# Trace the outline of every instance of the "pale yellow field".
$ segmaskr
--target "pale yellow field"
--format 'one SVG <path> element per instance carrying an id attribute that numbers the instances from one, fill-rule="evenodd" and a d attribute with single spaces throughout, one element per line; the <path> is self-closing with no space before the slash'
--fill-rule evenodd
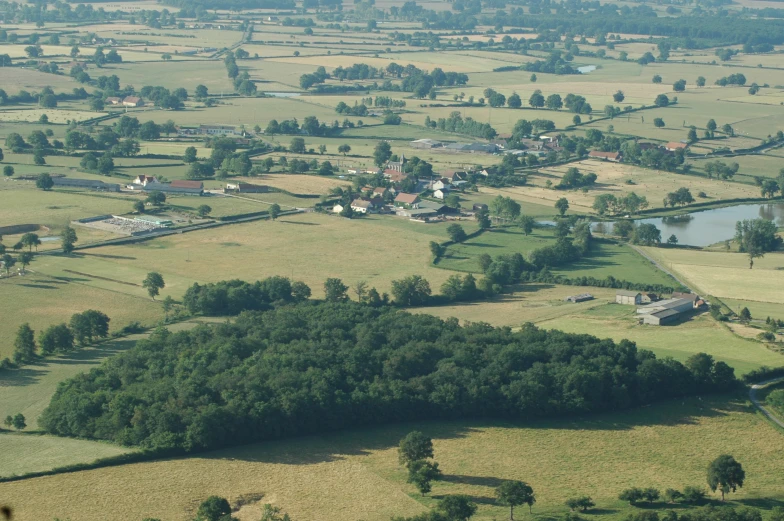
<path id="1" fill-rule="evenodd" d="M 17 93 L 22 90 L 33 91 L 38 91 L 47 86 L 52 87 L 56 92 L 69 91 L 76 87 L 80 87 L 80 84 L 68 76 L 45 73 L 34 70 L 15 67 L 11 68 L 4 68 L 2 72 L 2 87 L 9 95 Z"/>
<path id="2" fill-rule="evenodd" d="M 350 183 L 340 179 L 317 176 L 290 174 L 265 174 L 257 181 L 252 181 L 257 184 L 263 184 L 297 194 L 319 195 L 328 193 L 330 189 L 340 186 L 348 186 Z M 308 201 L 303 199 L 303 204 Z"/>
<path id="3" fill-rule="evenodd" d="M 106 115 L 107 114 L 103 112 L 80 111 L 57 109 L 57 108 L 52 109 L 9 110 L 0 110 L 0 121 L 7 122 L 38 122 L 41 116 L 45 114 L 51 124 L 65 124 L 70 121 L 81 121 Z"/>
<path id="4" fill-rule="evenodd" d="M 136 464 L 0 484 L 0 494 L 12 500 L 19 521 L 37 521 L 55 516 L 86 521 L 122 521 L 152 517 L 180 521 L 192 518 L 198 503 L 210 495 L 224 496 L 233 501 L 243 494 L 262 494 L 261 502 L 277 504 L 294 519 L 329 521 L 357 520 L 386 521 L 393 515 L 409 516 L 421 512 L 444 494 L 469 494 L 480 505 L 475 520 L 502 519 L 509 511 L 495 504 L 494 489 L 503 479 L 521 479 L 531 484 L 538 495 L 534 511 L 537 516 L 560 517 L 566 510 L 562 502 L 569 497 L 589 494 L 600 508 L 626 508 L 617 501 L 618 490 L 642 484 L 663 489 L 703 484 L 706 464 L 729 447 L 752 479 L 730 499 L 779 497 L 784 486 L 784 464 L 779 456 L 784 449 L 784 438 L 746 403 L 721 397 L 679 401 L 631 411 L 576 419 L 520 423 L 450 422 L 397 425 L 245 446 L 183 459 Z M 397 461 L 396 443 L 405 433 L 417 428 L 434 438 L 435 458 L 444 474 L 428 498 L 421 498 L 405 480 L 405 473 Z M 242 509 L 237 516 L 243 521 L 256 521 L 259 517 L 258 506 Z"/>
<path id="5" fill-rule="evenodd" d="M 703 190 L 712 199 L 750 198 L 759 196 L 759 190 L 754 186 L 682 175 L 661 171 L 654 171 L 624 164 L 589 159 L 567 165 L 541 169 L 542 172 L 560 177 L 571 167 L 576 167 L 584 174 L 594 172 L 597 176 L 596 187 L 592 188 L 586 193 L 579 191 L 565 191 L 544 188 L 547 178 L 540 176 L 529 177 L 529 186 L 504 189 L 508 194 L 516 194 L 532 201 L 553 202 L 561 197 L 566 197 L 571 205 L 590 211 L 596 196 L 609 193 L 619 197 L 631 192 L 647 197 L 650 207 L 661 207 L 665 195 L 681 187 L 688 187 L 694 195 Z M 630 179 L 636 184 L 631 185 L 624 182 Z M 559 179 L 550 179 L 555 186 Z"/>
<path id="6" fill-rule="evenodd" d="M 593 287 L 565 286 L 533 283 L 521 285 L 515 288 L 515 293 L 500 296 L 488 301 L 481 301 L 424 308 L 415 311 L 444 318 L 455 317 L 463 323 L 472 322 L 485 322 L 495 326 L 505 326 L 518 327 L 527 322 L 537 322 L 554 319 L 563 316 L 577 314 L 614 300 L 616 290 Z M 590 292 L 596 299 L 576 304 L 563 301 L 566 296 Z"/>
<path id="7" fill-rule="evenodd" d="M 755 259 L 754 268 L 750 270 L 747 255 L 734 253 L 651 248 L 645 248 L 647 253 L 667 266 L 705 294 L 751 301 L 778 303 L 784 303 L 784 254 L 770 252 L 760 259 Z"/>

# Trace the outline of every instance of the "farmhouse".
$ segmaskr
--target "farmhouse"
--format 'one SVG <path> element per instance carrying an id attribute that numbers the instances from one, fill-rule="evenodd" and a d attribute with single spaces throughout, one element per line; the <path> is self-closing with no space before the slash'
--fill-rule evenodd
<path id="1" fill-rule="evenodd" d="M 236 127 L 229 125 L 199 125 L 199 133 L 209 135 L 232 135 L 236 133 L 235 131 Z"/>
<path id="2" fill-rule="evenodd" d="M 617 162 L 621 161 L 621 156 L 620 152 L 612 152 L 594 151 L 589 152 L 589 157 L 608 161 Z"/>
<path id="3" fill-rule="evenodd" d="M 439 148 L 443 146 L 443 143 L 435 140 L 429 139 L 420 139 L 418 140 L 412 141 L 408 144 L 413 148 L 420 149 L 428 149 Z"/>
<path id="4" fill-rule="evenodd" d="M 116 192 L 120 192 L 120 185 L 115 183 L 108 183 L 98 180 L 79 179 L 63 177 L 52 177 L 54 187 L 83 188 L 96 190 Z"/>
<path id="5" fill-rule="evenodd" d="M 396 197 L 394 201 L 395 206 L 405 208 L 411 209 L 415 209 L 419 207 L 420 199 L 417 194 L 402 193 L 401 191 Z"/>
<path id="6" fill-rule="evenodd" d="M 266 185 L 258 185 L 247 183 L 228 183 L 225 190 L 226 192 L 249 193 L 266 193 L 269 191 L 269 187 Z"/>
<path id="7" fill-rule="evenodd" d="M 642 304 L 642 294 L 639 292 L 624 290 L 618 290 L 616 293 L 616 297 L 615 302 L 619 304 L 632 305 L 638 305 Z"/>
<path id="8" fill-rule="evenodd" d="M 140 97 L 132 96 L 126 96 L 122 102 L 123 106 L 128 107 L 140 107 L 144 105 L 143 101 Z"/>
<path id="9" fill-rule="evenodd" d="M 680 142 L 669 142 L 664 146 L 665 150 L 672 152 L 679 150 L 685 150 L 688 146 L 687 144 Z"/>
<path id="10" fill-rule="evenodd" d="M 104 100 L 106 104 L 115 105 L 119 105 L 121 104 L 123 100 L 121 98 L 117 97 L 108 97 Z"/>
<path id="11" fill-rule="evenodd" d="M 461 180 L 465 178 L 467 172 L 463 171 L 447 170 L 441 174 L 442 178 L 445 178 L 453 182 L 457 180 Z"/>
<path id="12" fill-rule="evenodd" d="M 567 297 L 563 300 L 567 302 L 577 303 L 591 300 L 595 299 L 593 295 L 589 293 L 582 293 L 584 294 L 572 295 Z"/>
<path id="13" fill-rule="evenodd" d="M 364 199 L 354 199 L 350 204 L 351 208 L 354 212 L 366 214 L 364 213 L 370 213 L 373 208 L 371 201 Z"/>
<path id="14" fill-rule="evenodd" d="M 149 176 L 142 174 L 140 174 L 134 178 L 133 183 L 135 185 L 145 186 L 149 183 L 153 182 L 158 183 L 157 179 L 153 176 Z"/>

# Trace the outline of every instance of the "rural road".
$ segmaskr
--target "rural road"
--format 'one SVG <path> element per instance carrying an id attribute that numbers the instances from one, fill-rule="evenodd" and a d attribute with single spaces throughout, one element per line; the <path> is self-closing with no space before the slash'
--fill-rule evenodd
<path id="1" fill-rule="evenodd" d="M 762 413 L 772 421 L 784 429 L 784 422 L 776 416 L 768 409 L 766 408 L 757 400 L 756 395 L 757 390 L 761 389 L 771 384 L 784 381 L 784 377 L 777 378 L 765 381 L 758 384 L 753 384 L 749 391 L 749 397 L 752 402 Z"/>
<path id="2" fill-rule="evenodd" d="M 680 284 L 691 292 L 693 290 L 685 283 L 667 269 L 660 263 L 651 257 L 640 248 L 634 245 L 629 245 L 641 255 L 656 266 L 659 269 L 670 276 Z"/>

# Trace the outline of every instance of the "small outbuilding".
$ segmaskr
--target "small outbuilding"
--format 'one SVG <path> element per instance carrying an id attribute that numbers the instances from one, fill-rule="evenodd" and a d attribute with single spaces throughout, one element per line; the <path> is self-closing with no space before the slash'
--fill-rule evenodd
<path id="1" fill-rule="evenodd" d="M 618 290 L 616 293 L 616 297 L 615 302 L 619 304 L 630 305 L 638 305 L 642 304 L 642 294 L 638 292 L 626 290 Z"/>
<path id="2" fill-rule="evenodd" d="M 589 293 L 584 293 L 577 295 L 572 295 L 565 298 L 564 301 L 569 302 L 576 303 L 593 300 L 594 296 Z"/>

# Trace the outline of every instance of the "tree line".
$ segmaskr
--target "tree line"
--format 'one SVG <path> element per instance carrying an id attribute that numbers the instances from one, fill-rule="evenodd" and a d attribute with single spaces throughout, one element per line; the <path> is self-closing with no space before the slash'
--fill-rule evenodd
<path id="1" fill-rule="evenodd" d="M 47 433 L 95 438 L 154 449 L 196 450 L 389 422 L 466 417 L 491 417 L 521 419 L 623 409 L 679 396 L 728 390 L 737 384 L 732 368 L 722 362 L 694 365 L 693 357 L 684 364 L 669 358 L 660 359 L 630 342 L 541 330 L 528 323 L 519 332 L 482 324 L 459 326 L 458 321 L 347 302 L 313 302 L 280 306 L 264 312 L 244 312 L 234 322 L 175 333 L 162 329 L 89 373 L 62 383 L 39 421 Z"/>

